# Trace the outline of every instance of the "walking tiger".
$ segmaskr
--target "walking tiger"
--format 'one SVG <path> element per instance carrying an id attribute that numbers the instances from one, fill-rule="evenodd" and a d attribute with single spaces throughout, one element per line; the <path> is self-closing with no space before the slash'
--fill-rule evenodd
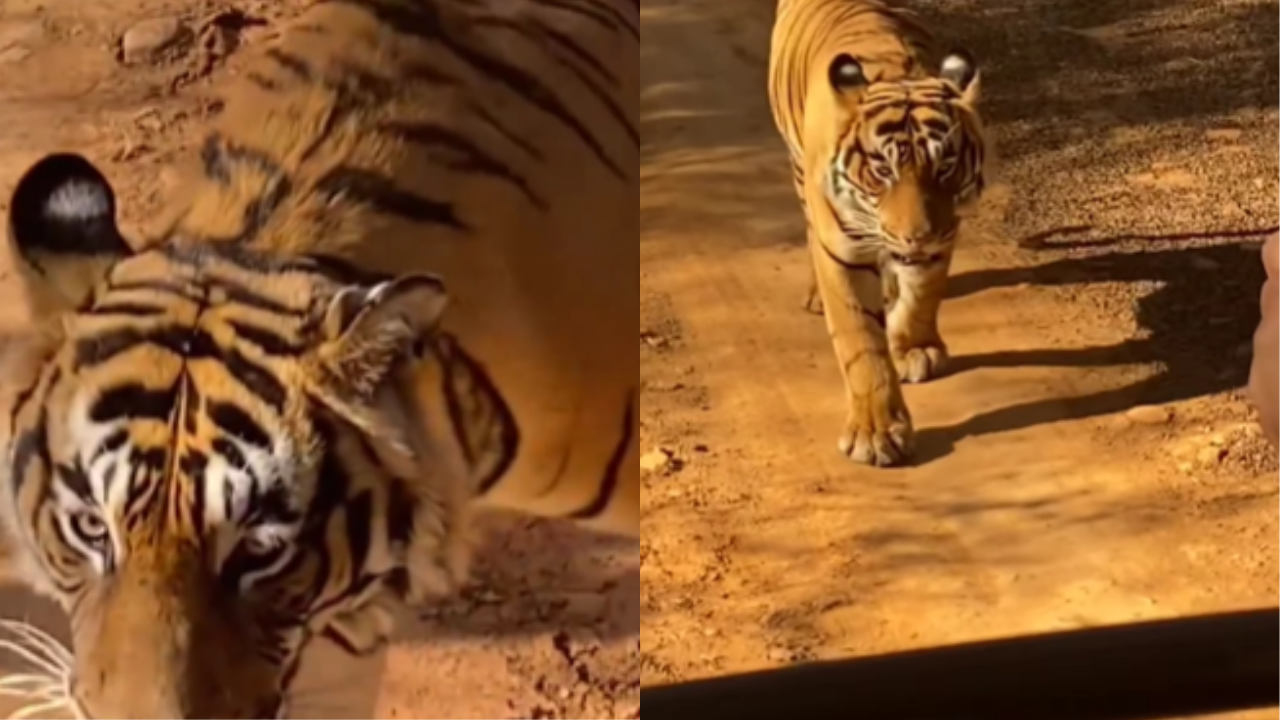
<path id="1" fill-rule="evenodd" d="M 772 40 L 769 73 L 769 96 L 775 122 L 789 150 L 796 190 L 805 216 L 814 277 L 804 306 L 812 312 L 824 314 L 845 383 L 849 415 L 838 448 L 854 461 L 877 466 L 897 465 L 911 456 L 915 431 L 899 383 L 918 383 L 937 377 L 947 361 L 947 347 L 938 333 L 937 320 L 962 216 L 981 195 L 986 141 L 978 108 L 979 73 L 971 57 L 963 51 L 942 54 L 932 36 L 911 14 L 879 0 L 779 0 Z"/>

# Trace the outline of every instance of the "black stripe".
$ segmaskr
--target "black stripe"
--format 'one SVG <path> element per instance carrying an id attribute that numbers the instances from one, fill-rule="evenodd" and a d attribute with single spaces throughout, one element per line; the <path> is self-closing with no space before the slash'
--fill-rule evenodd
<path id="1" fill-rule="evenodd" d="M 206 523 L 206 473 L 209 460 L 208 456 L 200 451 L 192 449 L 187 451 L 185 455 L 179 460 L 179 469 L 191 485 L 192 505 L 192 523 L 196 531 L 203 533 Z"/>
<path id="2" fill-rule="evenodd" d="M 296 77 L 294 78 L 307 82 L 314 82 L 315 78 L 312 67 L 304 59 L 275 47 L 266 50 L 265 57 L 277 63 L 283 69 Z"/>
<path id="3" fill-rule="evenodd" d="M 226 463 L 233 468 L 239 470 L 244 470 L 248 468 L 247 460 L 236 444 L 226 437 L 215 437 L 210 444 L 211 449 L 214 454 L 221 456 Z M 231 511 L 227 510 L 228 517 Z M 225 501 L 230 503 L 230 498 Z"/>
<path id="4" fill-rule="evenodd" d="M 42 409 L 37 419 L 35 426 L 19 435 L 13 451 L 13 497 L 17 497 L 28 478 L 28 471 L 33 462 L 39 461 L 46 470 L 51 466 L 48 445 L 48 438 L 46 426 L 47 420 L 47 413 Z"/>
<path id="5" fill-rule="evenodd" d="M 295 259 L 278 259 L 262 253 L 257 253 L 240 246 L 227 244 L 194 246 L 170 244 L 160 248 L 166 258 L 203 274 L 204 285 L 211 292 L 221 292 L 228 302 L 241 304 L 268 312 L 298 317 L 306 315 L 308 310 L 287 305 L 266 296 L 242 284 L 226 278 L 211 277 L 206 273 L 210 265 L 223 262 L 247 273 L 269 275 L 297 272 L 305 274 L 317 274 L 318 270 L 311 261 Z M 178 285 L 156 284 L 148 289 L 180 293 L 194 302 L 204 304 L 205 299 Z M 117 290 L 132 289 L 132 285 L 111 288 Z"/>
<path id="6" fill-rule="evenodd" d="M 367 561 L 372 539 L 372 529 L 374 509 L 372 492 L 365 490 L 345 502 L 346 540 L 349 545 L 351 571 L 353 575 L 353 581 L 362 574 Z M 347 588 L 349 593 L 352 588 Z"/>
<path id="7" fill-rule="evenodd" d="M 14 473 L 12 496 L 16 498 L 25 479 L 25 465 L 30 462 L 31 454 L 36 446 L 24 449 L 22 440 L 35 431 L 43 432 L 43 414 L 37 418 L 39 422 L 37 427 L 20 435 L 14 449 L 12 473 Z M 19 428 L 19 417 L 40 387 L 43 376 L 44 366 L 34 376 L 33 380 L 17 394 L 9 415 L 9 426 L 13 431 Z M 61 376 L 57 367 L 53 366 L 53 378 L 51 385 Z M 38 440 L 41 445 L 47 442 L 47 436 L 42 435 L 31 440 Z"/>
<path id="8" fill-rule="evenodd" d="M 861 308 L 861 313 L 881 329 L 885 329 L 886 325 L 886 316 L 883 310 L 873 310 L 863 307 Z"/>
<path id="9" fill-rule="evenodd" d="M 918 121 L 925 129 L 934 133 L 944 136 L 950 133 L 952 125 L 945 120 L 937 118 L 929 118 Z"/>
<path id="10" fill-rule="evenodd" d="M 224 185 L 229 184 L 235 175 L 235 165 L 249 165 L 253 171 L 271 177 L 278 177 L 284 175 L 281 165 L 264 152 L 239 145 L 227 139 L 217 132 L 211 132 L 206 137 L 201 147 L 200 156 L 204 173 L 207 177 Z"/>
<path id="11" fill-rule="evenodd" d="M 243 228 L 236 242 L 241 243 L 252 243 L 270 221 L 281 204 L 292 194 L 293 186 L 287 175 L 272 176 L 264 190 L 245 205 L 242 218 Z"/>
<path id="12" fill-rule="evenodd" d="M 272 439 L 265 429 L 246 412 L 235 404 L 218 401 L 209 401 L 207 413 L 212 422 L 223 432 L 258 448 L 268 451 L 272 448 Z"/>
<path id="13" fill-rule="evenodd" d="M 152 389 L 138 383 L 128 383 L 107 390 L 99 394 L 90 409 L 89 418 L 96 423 L 105 423 L 121 419 L 167 421 L 172 416 L 176 400 L 175 388 Z"/>
<path id="14" fill-rule="evenodd" d="M 507 140 L 535 159 L 542 160 L 546 157 L 539 147 L 522 137 L 518 132 L 507 127 L 495 116 L 481 105 L 474 102 L 466 102 L 466 110 L 474 114 Z M 440 87 L 452 90 L 464 88 L 463 84 L 457 79 L 443 73 L 436 67 L 419 63 L 405 63 L 399 74 L 406 81 L 433 87 Z"/>
<path id="15" fill-rule="evenodd" d="M 574 3 L 569 0 L 541 0 L 540 5 L 550 8 L 564 11 L 576 14 L 593 22 L 607 29 L 621 29 L 638 42 L 640 38 L 639 27 L 634 24 L 619 11 L 612 6 L 582 2 Z"/>
<path id="16" fill-rule="evenodd" d="M 630 391 L 623 415 L 623 422 L 621 436 L 611 456 L 599 485 L 597 493 L 591 502 L 582 508 L 571 513 L 567 517 L 580 520 L 590 519 L 596 517 L 606 510 L 616 491 L 620 481 L 621 469 L 629 448 L 632 444 L 636 427 L 634 412 L 637 393 L 634 389 Z"/>
<path id="17" fill-rule="evenodd" d="M 561 64 L 570 69 L 608 111 L 618 125 L 624 129 L 633 144 L 638 145 L 640 141 L 638 131 L 628 118 L 614 96 L 596 86 L 575 67 L 567 63 Z M 550 29 L 543 30 L 553 42 L 567 51 L 581 63 L 593 69 L 596 73 L 615 86 L 617 85 L 617 76 L 602 64 L 599 59 L 590 53 L 570 37 Z"/>
<path id="18" fill-rule="evenodd" d="M 394 275 L 383 273 L 362 268 L 343 258 L 329 255 L 319 254 L 306 256 L 306 260 L 313 264 L 316 271 L 328 279 L 345 284 L 357 284 L 371 286 L 394 279 Z"/>
<path id="19" fill-rule="evenodd" d="M 268 371 L 249 360 L 235 350 L 225 350 L 218 359 L 222 361 L 230 374 L 247 390 L 256 396 L 278 413 L 284 413 L 287 391 L 285 385 Z"/>
<path id="20" fill-rule="evenodd" d="M 265 521 L 286 524 L 293 524 L 302 520 L 302 514 L 295 504 L 292 485 L 281 482 L 277 482 L 265 488 L 256 480 L 252 487 L 253 495 L 250 500 L 248 515 L 245 520 L 246 524 Z"/>
<path id="21" fill-rule="evenodd" d="M 176 282 L 158 281 L 142 281 L 117 283 L 109 279 L 107 283 L 108 292 L 152 292 L 163 295 L 176 296 L 193 303 L 201 303 L 204 299 L 199 295 L 186 283 L 180 281 Z"/>
<path id="22" fill-rule="evenodd" d="M 417 509 L 418 501 L 413 495 L 406 481 L 392 478 L 388 492 L 387 507 L 387 523 L 389 540 L 392 545 L 406 545 L 412 540 L 415 514 Z"/>
<path id="23" fill-rule="evenodd" d="M 73 366 L 77 372 L 87 367 L 101 364 L 148 341 L 147 334 L 135 327 L 112 331 L 81 339 L 76 342 L 74 355 Z"/>
<path id="24" fill-rule="evenodd" d="M 230 320 L 226 323 L 234 330 L 238 339 L 253 345 L 264 354 L 279 357 L 295 357 L 300 355 L 308 349 L 304 344 L 294 342 L 269 329 L 254 325 L 238 320 Z"/>
<path id="25" fill-rule="evenodd" d="M 251 242 L 269 221 L 277 208 L 292 193 L 292 184 L 280 164 L 265 153 L 233 143 L 214 131 L 207 136 L 201 150 L 201 159 L 206 176 L 224 185 L 230 184 L 237 171 L 237 165 L 248 165 L 253 172 L 265 175 L 267 188 L 244 206 L 241 233 L 230 241 L 237 243 Z"/>
<path id="26" fill-rule="evenodd" d="M 825 255 L 831 260 L 846 269 L 852 272 L 865 272 L 880 276 L 881 270 L 878 262 L 868 263 L 848 263 L 834 254 L 819 240 L 817 244 Z"/>
<path id="27" fill-rule="evenodd" d="M 198 429 L 198 418 L 202 408 L 202 396 L 189 373 L 183 373 L 182 377 L 183 417 L 183 430 L 190 434 L 195 434 Z"/>
<path id="28" fill-rule="evenodd" d="M 392 122 L 379 126 L 378 130 L 392 134 L 408 142 L 430 148 L 440 148 L 463 156 L 461 160 L 444 159 L 444 165 L 456 170 L 474 172 L 507 181 L 517 186 L 530 202 L 543 211 L 548 209 L 548 203 L 534 191 L 526 179 L 506 164 L 461 134 L 434 123 L 422 122 Z"/>
<path id="29" fill-rule="evenodd" d="M 145 345 L 162 348 L 178 356 L 193 360 L 209 359 L 222 363 L 230 374 L 247 390 L 279 412 L 283 412 L 288 389 L 267 369 L 258 365 L 233 348 L 222 349 L 205 330 L 172 326 L 143 330 L 131 328 L 106 332 L 80 341 L 76 345 L 74 364 L 77 369 L 102 363 L 135 348 Z M 174 401 L 172 389 L 166 391 L 170 410 Z"/>
<path id="30" fill-rule="evenodd" d="M 268 78 L 256 71 L 251 71 L 245 74 L 245 78 L 252 84 L 263 90 L 274 93 L 283 89 L 273 80 Z"/>
<path id="31" fill-rule="evenodd" d="M 82 311 L 84 314 L 96 316 L 111 315 L 122 315 L 136 317 L 152 317 L 164 314 L 168 310 L 161 306 L 126 301 L 122 302 L 113 302 L 107 300 L 91 306 Z"/>
<path id="32" fill-rule="evenodd" d="M 457 218 L 453 206 L 397 188 L 390 179 L 375 172 L 346 166 L 340 166 L 330 170 L 315 183 L 314 191 L 333 200 L 345 200 L 367 205 L 380 212 L 396 215 L 412 221 L 442 225 L 458 230 L 467 230 L 467 226 Z"/>
<path id="33" fill-rule="evenodd" d="M 521 440 L 520 430 L 513 414 L 483 365 L 466 353 L 451 337 L 442 336 L 435 349 L 445 372 L 444 385 L 447 412 L 457 441 L 464 450 L 474 470 L 479 456 L 497 454 L 497 462 L 478 478 L 478 495 L 484 496 L 498 483 L 515 459 Z M 478 426 L 474 418 L 468 417 L 465 405 L 467 399 L 461 393 L 471 396 L 470 401 L 492 411 Z"/>
<path id="34" fill-rule="evenodd" d="M 515 65 L 488 56 L 459 42 L 445 30 L 436 8 L 429 3 L 416 4 L 411 7 L 396 5 L 384 0 L 320 0 L 317 5 L 344 5 L 364 10 L 389 27 L 400 33 L 443 46 L 482 75 L 504 86 L 530 103 L 556 118 L 577 136 L 613 174 L 622 179 L 634 176 L 634 168 L 628 173 L 608 156 L 602 144 L 570 110 L 556 96 L 546 84 L 537 77 Z"/>
<path id="35" fill-rule="evenodd" d="M 336 625 L 330 624 L 320 633 L 350 655 L 356 657 L 366 657 L 377 651 L 387 644 L 389 637 L 379 637 L 368 647 L 359 647 L 350 639 L 337 629 Z"/>
<path id="36" fill-rule="evenodd" d="M 350 482 L 347 472 L 340 459 L 336 445 L 337 432 L 328 420 L 314 418 L 313 423 L 316 435 L 320 437 L 324 452 L 320 465 L 315 490 L 308 507 L 306 518 L 307 526 L 304 530 L 315 544 L 323 544 L 326 530 L 330 517 L 346 498 Z"/>
<path id="37" fill-rule="evenodd" d="M 79 463 L 72 465 L 57 463 L 54 469 L 54 475 L 61 484 L 86 503 L 93 503 L 94 501 L 91 484 L 87 473 Z"/>

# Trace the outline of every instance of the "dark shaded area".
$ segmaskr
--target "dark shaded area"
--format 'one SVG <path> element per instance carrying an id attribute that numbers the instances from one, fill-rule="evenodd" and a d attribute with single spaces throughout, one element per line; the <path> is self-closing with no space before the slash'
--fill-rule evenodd
<path id="1" fill-rule="evenodd" d="M 1116 626 L 975 643 L 834 662 L 805 665 L 643 689 L 644 704 L 649 713 L 664 720 L 719 718 L 745 720 L 787 717 L 900 720 L 1152 720 L 1277 706 L 1280 700 L 1276 678 L 1280 670 L 1274 639 L 1280 631 L 1280 615 L 1272 609 Z"/>
<path id="2" fill-rule="evenodd" d="M 1008 0 L 996 6 L 982 0 L 934 1 L 915 4 L 942 39 L 971 48 L 983 69 L 984 104 L 989 122 L 1022 126 L 1028 131 L 1007 133 L 1002 137 L 1004 153 L 1022 154 L 1074 142 L 1121 125 L 1148 125 L 1230 114 L 1243 108 L 1275 108 L 1280 74 L 1275 59 L 1280 51 L 1279 3 L 1273 2 L 1182 2 L 1178 0 L 1090 0 L 1086 2 L 1058 2 L 1054 0 Z M 1167 21 L 1176 17 L 1177 26 L 1171 33 Z"/>
<path id="3" fill-rule="evenodd" d="M 1021 243 L 1046 253 L 1064 246 L 1080 249 L 1079 254 L 1062 256 L 1040 265 L 975 271 L 951 279 L 950 298 L 963 297 L 989 288 L 1028 285 L 1059 288 L 1080 287 L 1102 283 L 1140 284 L 1153 290 L 1138 297 L 1134 308 L 1117 308 L 1117 312 L 1131 312 L 1141 329 L 1137 336 L 1113 346 L 988 353 L 954 358 L 952 373 L 980 367 L 1017 367 L 1036 366 L 1095 367 L 1155 362 L 1163 368 L 1158 374 L 1129 386 L 1090 395 L 1039 400 L 984 413 L 953 427 L 927 429 L 921 433 L 919 463 L 947 454 L 955 443 L 970 436 L 1013 430 L 1038 424 L 1122 412 L 1136 405 L 1168 403 L 1238 389 L 1247 383 L 1252 336 L 1260 318 L 1257 299 L 1265 274 L 1253 245 L 1241 246 L 1241 238 L 1261 240 L 1276 228 L 1262 228 L 1255 232 L 1190 232 L 1172 236 L 1110 236 L 1091 242 L 1054 242 L 1057 237 L 1085 236 L 1089 228 L 1073 227 L 1041 234 Z M 1131 245 L 1137 239 L 1145 249 L 1105 253 L 1106 248 Z"/>
<path id="4" fill-rule="evenodd" d="M 1275 108 L 1280 74 L 1275 59 L 1280 52 L 1279 2 L 1185 2 L 1181 0 L 1091 0 L 1085 3 L 1050 0 L 1004 0 L 998 4 L 976 0 L 924 0 L 911 4 L 945 45 L 966 47 L 976 56 L 982 72 L 984 116 L 989 125 L 1016 126 L 1002 133 L 1002 153 L 1021 154 L 1084 139 L 1117 126 L 1161 124 L 1229 114 L 1244 109 Z M 642 163 L 666 152 L 709 148 L 688 142 L 701 138 L 717 138 L 714 147 L 753 145 L 777 141 L 766 98 L 766 75 L 770 40 L 767 27 L 724 26 L 697 13 L 697 7 L 661 0 L 645 2 L 644 41 L 641 58 L 646 93 L 668 89 L 644 102 Z M 714 89 L 682 86 L 688 76 L 653 60 L 686 33 L 698 33 L 710 41 L 727 42 L 733 54 L 759 79 L 759 107 L 749 134 L 730 137 L 700 130 L 724 125 L 723 108 L 714 103 Z M 1175 33 L 1162 26 L 1171 15 L 1179 19 Z"/>

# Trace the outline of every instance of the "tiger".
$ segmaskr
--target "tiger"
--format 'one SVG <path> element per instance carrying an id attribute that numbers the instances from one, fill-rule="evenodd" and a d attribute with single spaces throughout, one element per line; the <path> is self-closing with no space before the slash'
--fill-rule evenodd
<path id="1" fill-rule="evenodd" d="M 399 609 L 440 599 L 464 586 L 478 541 L 477 514 L 498 510 L 561 520 L 631 543 L 639 534 L 638 377 L 638 141 L 639 4 L 632 0 L 317 0 L 287 24 L 270 44 L 248 50 L 219 92 L 220 111 L 201 128 L 148 230 L 124 230 L 118 216 L 118 195 L 103 169 L 78 152 L 49 152 L 21 172 L 8 201 L 8 245 L 23 315 L 0 339 L 5 461 L 0 479 L 0 521 L 23 580 L 58 603 L 70 619 L 66 701 L 78 718 L 266 718 L 323 713 L 294 690 L 308 649 L 329 644 L 357 669 L 384 658 Z M 370 716 L 364 708 L 338 711 L 341 717 Z"/>
<path id="2" fill-rule="evenodd" d="M 882 468 L 910 460 L 916 443 L 913 423 L 900 384 L 925 382 L 943 373 L 949 354 L 936 324 L 962 219 L 975 207 L 984 187 L 984 154 L 988 144 L 979 111 L 979 71 L 970 53 L 961 49 L 944 52 L 915 15 L 880 0 L 780 0 L 772 33 L 768 74 L 768 97 L 775 124 L 788 150 L 795 187 L 806 222 L 807 241 L 812 267 L 804 309 L 824 316 L 845 383 L 848 411 L 837 448 L 854 462 Z"/>

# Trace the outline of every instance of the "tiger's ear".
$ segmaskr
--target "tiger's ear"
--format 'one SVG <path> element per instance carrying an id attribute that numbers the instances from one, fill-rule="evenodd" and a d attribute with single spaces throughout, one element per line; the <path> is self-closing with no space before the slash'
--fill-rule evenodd
<path id="1" fill-rule="evenodd" d="M 113 265 L 133 252 L 122 236 L 116 223 L 116 198 L 110 183 L 92 163 L 78 154 L 49 154 L 34 164 L 18 181 L 10 201 L 8 224 L 11 249 L 24 278 L 26 288 L 35 309 L 56 312 L 76 307 L 84 301 Z"/>
<path id="2" fill-rule="evenodd" d="M 828 80 L 833 90 L 840 96 L 860 91 L 866 87 L 869 83 L 866 77 L 861 63 L 847 53 L 842 53 L 832 60 L 828 68 Z"/>
<path id="3" fill-rule="evenodd" d="M 963 102 L 967 105 L 972 106 L 976 105 L 979 99 L 980 91 L 980 76 L 976 63 L 970 54 L 963 50 L 953 50 L 943 58 L 940 68 L 939 78 L 952 84 L 961 92 Z"/>
<path id="4" fill-rule="evenodd" d="M 372 434 L 403 430 L 384 427 L 385 414 L 377 406 L 377 396 L 399 363 L 414 356 L 419 343 L 437 331 L 448 300 L 444 284 L 435 276 L 417 273 L 374 285 L 347 286 L 331 298 L 320 323 L 319 337 L 309 360 L 308 375 L 314 395 L 342 417 Z"/>

